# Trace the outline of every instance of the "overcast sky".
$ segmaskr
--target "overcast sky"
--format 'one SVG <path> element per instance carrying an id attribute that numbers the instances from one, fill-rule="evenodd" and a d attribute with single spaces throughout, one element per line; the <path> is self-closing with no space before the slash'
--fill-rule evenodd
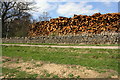
<path id="1" fill-rule="evenodd" d="M 40 15 L 41 15 L 42 12 L 48 12 L 50 17 L 55 18 L 61 16 L 71 17 L 75 14 L 91 15 L 95 13 L 98 13 L 99 12 L 103 14 L 108 13 L 113 13 L 118 12 L 118 1 L 120 0 L 93 0 L 89 1 L 85 0 L 84 1 L 80 0 L 58 0 L 60 1 L 56 0 L 35 0 L 33 1 L 37 3 L 33 6 L 37 7 L 36 12 L 31 12 L 34 17 L 35 18 L 36 18 Z"/>

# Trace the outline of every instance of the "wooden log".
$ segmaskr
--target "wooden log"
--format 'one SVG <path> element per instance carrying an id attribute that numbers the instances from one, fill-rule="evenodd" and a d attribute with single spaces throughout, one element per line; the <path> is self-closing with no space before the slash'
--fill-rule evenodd
<path id="1" fill-rule="evenodd" d="M 103 31 L 113 31 L 120 32 L 120 30 L 118 26 L 119 26 L 118 21 L 119 23 L 120 13 L 113 13 L 103 14 L 97 13 L 95 14 L 91 15 L 93 16 L 81 15 L 75 15 L 71 18 L 63 17 L 61 16 L 57 18 L 51 19 L 49 20 L 51 21 L 44 21 L 38 22 L 34 24 L 30 25 L 31 28 L 29 32 L 30 36 L 35 35 L 40 35 L 40 33 L 49 35 L 49 33 L 56 32 L 57 30 L 60 34 L 75 33 L 88 32 L 95 33 L 99 33 Z"/>

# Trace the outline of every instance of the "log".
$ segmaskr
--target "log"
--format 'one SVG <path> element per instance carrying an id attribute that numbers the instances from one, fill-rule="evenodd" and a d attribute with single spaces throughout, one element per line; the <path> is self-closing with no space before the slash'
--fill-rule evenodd
<path id="1" fill-rule="evenodd" d="M 60 17 L 52 19 L 49 20 L 51 21 L 43 21 L 35 23 L 30 25 L 30 29 L 31 28 L 29 32 L 29 36 L 36 36 L 49 35 L 56 32 L 57 33 L 62 35 L 71 34 L 71 33 L 74 34 L 89 33 L 98 34 L 104 31 L 112 32 L 112 31 L 116 32 L 120 32 L 119 21 L 120 23 L 119 17 L 120 19 L 120 13 L 108 13 L 106 14 L 96 13 L 91 16 L 83 15 L 75 15 L 71 18 L 64 17 L 60 16 Z"/>

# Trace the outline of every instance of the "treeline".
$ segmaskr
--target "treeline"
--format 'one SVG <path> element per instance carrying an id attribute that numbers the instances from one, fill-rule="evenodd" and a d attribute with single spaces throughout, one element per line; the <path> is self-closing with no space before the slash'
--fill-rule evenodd
<path id="1" fill-rule="evenodd" d="M 13 2 L 5 1 L 7 2 L 3 1 L 0 1 L 1 9 L 0 9 L 1 11 L 0 16 L 1 14 L 2 29 L 2 37 L 7 37 L 5 38 L 9 37 L 22 36 L 27 36 L 27 33 L 28 27 L 30 24 L 31 23 L 30 19 L 31 15 L 26 11 L 32 10 L 32 8 L 28 7 L 33 3 L 23 2 L 19 2 L 11 1 Z"/>
<path id="2" fill-rule="evenodd" d="M 33 23 L 33 18 L 31 14 L 28 12 L 35 9 L 35 8 L 29 6 L 34 5 L 34 3 L 32 2 L 21 2 L 17 1 L 19 2 L 15 1 L 10 2 L 8 1 L 0 1 L 0 6 L 1 4 L 0 8 L 1 6 L 0 12 L 1 10 L 0 14 L 2 25 L 2 37 L 7 37 L 5 38 L 12 37 L 23 37 L 28 36 L 28 32 L 30 28 L 29 25 Z"/>
<path id="3" fill-rule="evenodd" d="M 83 15 L 75 15 L 71 18 L 63 17 L 56 18 L 54 19 L 50 19 L 50 21 L 42 21 L 35 23 L 31 25 L 31 28 L 29 32 L 29 36 L 34 36 L 49 35 L 61 35 L 74 34 L 89 33 L 98 34 L 104 31 L 105 32 L 120 32 L 120 28 L 119 24 L 120 18 L 120 13 L 108 13 L 106 14 L 96 13 L 91 16 Z"/>

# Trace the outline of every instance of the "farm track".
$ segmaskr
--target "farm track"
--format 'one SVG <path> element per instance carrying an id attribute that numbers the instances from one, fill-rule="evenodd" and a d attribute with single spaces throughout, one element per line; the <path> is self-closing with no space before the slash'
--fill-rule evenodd
<path id="1" fill-rule="evenodd" d="M 64 46 L 50 45 L 36 45 L 22 44 L 0 44 L 0 45 L 9 46 L 25 46 L 38 47 L 50 47 L 63 48 L 87 48 L 100 49 L 119 49 L 119 47 L 117 46 Z"/>

